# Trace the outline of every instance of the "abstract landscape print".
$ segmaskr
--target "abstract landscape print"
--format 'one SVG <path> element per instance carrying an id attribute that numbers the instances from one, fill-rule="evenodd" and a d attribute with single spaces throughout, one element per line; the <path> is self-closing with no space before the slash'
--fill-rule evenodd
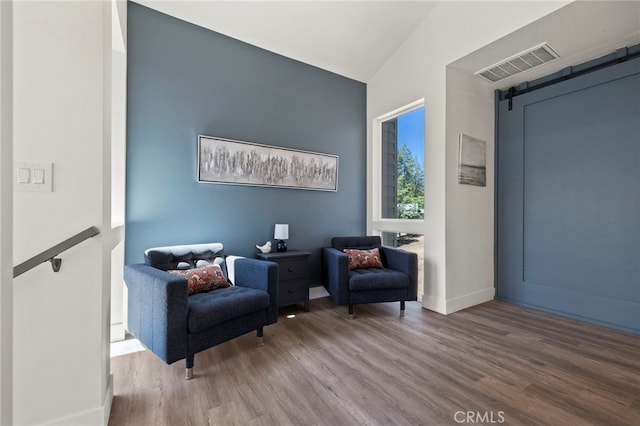
<path id="1" fill-rule="evenodd" d="M 459 143 L 458 183 L 479 186 L 486 186 L 486 142 L 461 133 Z"/>
<path id="2" fill-rule="evenodd" d="M 338 157 L 334 155 L 295 150 L 201 135 L 198 139 L 198 182 L 221 183 L 241 185 L 253 185 L 329 191 L 337 191 Z"/>

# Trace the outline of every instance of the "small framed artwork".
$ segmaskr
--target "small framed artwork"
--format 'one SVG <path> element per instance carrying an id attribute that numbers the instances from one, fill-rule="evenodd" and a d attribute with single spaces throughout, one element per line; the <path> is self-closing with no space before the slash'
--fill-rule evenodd
<path id="1" fill-rule="evenodd" d="M 197 178 L 199 182 L 208 183 L 261 186 L 326 191 L 337 191 L 338 177 L 338 156 L 334 155 L 278 147 L 260 144 L 200 135 L 198 139 L 198 174 Z"/>
<path id="2" fill-rule="evenodd" d="M 486 186 L 486 142 L 482 140 L 460 133 L 459 142 L 458 180 L 460 184 L 480 186 Z"/>

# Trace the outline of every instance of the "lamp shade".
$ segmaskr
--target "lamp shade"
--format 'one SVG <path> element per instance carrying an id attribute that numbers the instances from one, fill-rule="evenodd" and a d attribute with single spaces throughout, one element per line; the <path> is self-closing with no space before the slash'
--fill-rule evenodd
<path id="1" fill-rule="evenodd" d="M 275 224 L 274 239 L 281 240 L 285 240 L 289 238 L 289 231 L 288 224 Z"/>

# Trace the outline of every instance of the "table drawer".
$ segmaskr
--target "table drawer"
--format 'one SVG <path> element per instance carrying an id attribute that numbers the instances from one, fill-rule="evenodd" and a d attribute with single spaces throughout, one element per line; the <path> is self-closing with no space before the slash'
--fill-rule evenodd
<path id="1" fill-rule="evenodd" d="M 280 281 L 279 288 L 279 296 L 278 294 L 279 301 L 278 306 L 284 306 L 299 302 L 304 302 L 307 296 L 308 292 L 307 284 L 305 279 L 295 279 L 291 280 Z"/>
<path id="2" fill-rule="evenodd" d="M 287 280 L 306 277 L 306 260 L 299 260 L 295 259 L 293 260 L 282 260 L 278 262 L 279 266 L 279 280 Z"/>

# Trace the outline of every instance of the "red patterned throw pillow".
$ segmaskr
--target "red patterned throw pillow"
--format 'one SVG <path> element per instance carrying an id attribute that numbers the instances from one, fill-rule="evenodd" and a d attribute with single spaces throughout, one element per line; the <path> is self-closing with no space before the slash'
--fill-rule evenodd
<path id="1" fill-rule="evenodd" d="M 188 291 L 189 295 L 201 292 L 209 291 L 218 288 L 225 288 L 230 286 L 223 273 L 220 266 L 216 264 L 198 268 L 183 270 L 171 270 L 167 272 L 183 277 L 188 281 Z"/>
<path id="2" fill-rule="evenodd" d="M 367 250 L 349 249 L 345 249 L 342 251 L 348 255 L 348 266 L 350 270 L 356 269 L 375 268 L 383 268 L 383 266 L 378 248 Z"/>

